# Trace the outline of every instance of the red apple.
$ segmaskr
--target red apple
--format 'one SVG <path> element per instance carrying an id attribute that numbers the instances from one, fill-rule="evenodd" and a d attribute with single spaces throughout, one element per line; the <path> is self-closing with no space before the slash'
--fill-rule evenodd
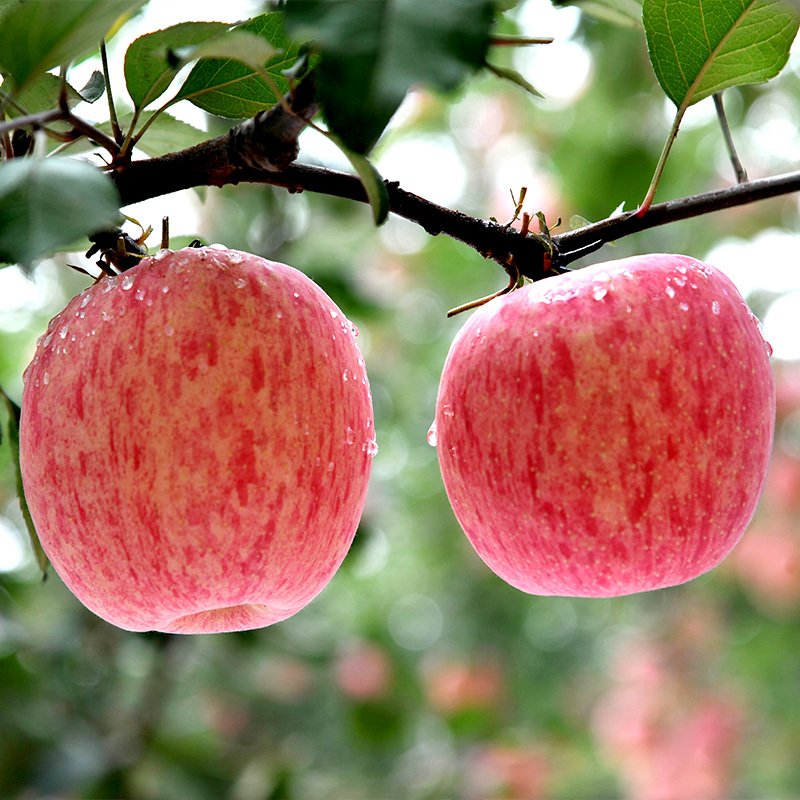
<path id="1" fill-rule="evenodd" d="M 677 585 L 715 567 L 735 545 L 752 516 L 764 481 L 773 437 L 775 391 L 768 350 L 756 320 L 730 280 L 714 268 L 684 256 L 660 254 L 601 264 L 534 283 L 493 301 L 476 311 L 454 340 L 441 377 L 435 420 L 440 468 L 454 513 L 481 558 L 501 577 L 519 589 L 533 594 L 606 597 Z"/>
<path id="2" fill-rule="evenodd" d="M 328 582 L 347 553 L 362 511 L 375 443 L 370 391 L 353 327 L 321 288 L 293 268 L 219 246 L 160 253 L 118 277 L 106 277 L 73 299 L 50 324 L 27 371 L 22 403 L 20 454 L 26 497 L 45 552 L 64 582 L 88 608 L 111 623 L 129 630 L 183 633 L 231 631 L 265 626 L 286 618 L 303 608 Z"/>

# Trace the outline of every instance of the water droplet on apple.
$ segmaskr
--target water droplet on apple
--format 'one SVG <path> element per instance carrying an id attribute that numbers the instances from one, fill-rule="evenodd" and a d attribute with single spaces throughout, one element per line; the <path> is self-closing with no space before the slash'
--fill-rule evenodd
<path id="1" fill-rule="evenodd" d="M 374 438 L 366 441 L 362 447 L 363 452 L 367 454 L 368 456 L 373 457 L 378 453 L 379 447 L 376 440 Z"/>
<path id="2" fill-rule="evenodd" d="M 62 326 L 60 330 L 59 331 L 59 336 L 62 340 L 66 339 L 67 336 L 69 331 L 69 324 Z"/>
<path id="3" fill-rule="evenodd" d="M 773 349 L 770 343 L 765 339 L 764 340 L 764 346 L 768 357 L 772 357 L 773 353 Z"/>
<path id="4" fill-rule="evenodd" d="M 426 440 L 429 445 L 433 447 L 437 447 L 437 428 L 435 420 L 431 425 L 426 435 Z"/>
<path id="5" fill-rule="evenodd" d="M 353 445 L 355 441 L 355 432 L 352 427 L 348 426 L 346 430 L 345 441 L 347 445 Z"/>
<path id="6" fill-rule="evenodd" d="M 247 279 L 243 277 L 237 277 L 234 281 L 234 286 L 237 288 L 245 288 L 247 285 Z"/>
<path id="7" fill-rule="evenodd" d="M 79 308 L 84 308 L 91 302 L 92 298 L 92 294 L 87 291 L 83 293 L 84 295 Z"/>
<path id="8" fill-rule="evenodd" d="M 104 278 L 101 285 L 103 293 L 107 293 L 113 289 L 116 285 L 118 281 L 117 276 L 109 276 Z"/>
<path id="9" fill-rule="evenodd" d="M 164 327 L 164 331 L 165 335 L 169 337 L 173 335 L 174 333 L 174 329 L 172 325 L 168 324 Z"/>
<path id="10" fill-rule="evenodd" d="M 451 417 L 455 417 L 455 412 L 451 405 L 445 404 L 442 408 L 442 412 L 444 416 Z"/>
<path id="11" fill-rule="evenodd" d="M 42 341 L 42 346 L 43 348 L 47 348 L 52 340 L 53 336 L 52 331 L 45 336 L 44 337 Z"/>
<path id="12" fill-rule="evenodd" d="M 349 329 L 354 338 L 357 338 L 359 335 L 359 330 L 357 326 L 351 322 L 348 321 Z"/>
<path id="13" fill-rule="evenodd" d="M 296 299 L 298 299 L 300 296 L 298 292 L 293 292 L 293 297 Z"/>
<path id="14" fill-rule="evenodd" d="M 121 283 L 121 288 L 126 291 L 131 289 L 134 284 L 135 280 L 133 276 L 129 274 L 125 274 L 122 278 Z"/>
<path id="15" fill-rule="evenodd" d="M 606 296 L 608 292 L 608 287 L 601 285 L 599 285 L 594 288 L 592 293 L 595 300 L 598 301 L 603 300 Z"/>
<path id="16" fill-rule="evenodd" d="M 106 310 L 102 310 L 104 311 L 101 311 L 101 318 L 105 321 L 110 321 L 113 317 L 111 313 Z"/>
<path id="17" fill-rule="evenodd" d="M 134 296 L 137 301 L 139 301 L 143 300 L 145 296 L 145 291 L 141 288 L 136 291 Z"/>
<path id="18" fill-rule="evenodd" d="M 686 285 L 687 280 L 685 276 L 681 275 L 682 276 L 674 276 L 672 279 L 676 286 L 681 287 Z"/>
<path id="19" fill-rule="evenodd" d="M 327 469 L 329 472 L 333 472 L 335 467 L 335 465 L 333 461 L 330 461 L 328 464 Z"/>
<path id="20" fill-rule="evenodd" d="M 342 375 L 342 379 L 345 383 L 346 382 L 350 379 L 350 375 L 349 370 L 345 369 Z"/>
<path id="21" fill-rule="evenodd" d="M 281 311 L 277 311 L 275 316 L 279 320 L 283 318 L 283 314 Z"/>
<path id="22" fill-rule="evenodd" d="M 162 295 L 163 294 L 167 294 L 169 291 L 170 290 L 169 286 L 165 285 L 164 284 L 161 288 Z"/>
<path id="23" fill-rule="evenodd" d="M 715 315 L 719 315 L 720 313 L 720 304 L 717 300 L 713 300 L 711 304 L 711 309 L 713 314 Z"/>
<path id="24" fill-rule="evenodd" d="M 49 373 L 45 371 L 42 377 L 42 381 L 44 385 L 48 385 L 49 383 Z"/>
<path id="25" fill-rule="evenodd" d="M 336 311 L 332 310 L 329 311 L 329 312 L 332 319 L 337 319 L 339 315 L 338 314 Z"/>
<path id="26" fill-rule="evenodd" d="M 208 245 L 208 249 L 220 251 L 227 251 L 228 247 L 220 243 L 213 243 Z"/>
<path id="27" fill-rule="evenodd" d="M 157 261 L 161 260 L 173 252 L 172 250 L 167 248 L 162 248 L 164 249 L 159 249 L 157 253 L 153 256 L 153 260 Z"/>
<path id="28" fill-rule="evenodd" d="M 666 293 L 668 297 L 673 298 L 675 297 L 675 289 L 671 286 L 668 285 L 665 290 Z"/>
<path id="29" fill-rule="evenodd" d="M 236 251 L 231 251 L 228 258 L 228 262 L 232 264 L 237 264 L 241 263 L 243 259 L 240 253 Z"/>
<path id="30" fill-rule="evenodd" d="M 684 312 L 688 312 L 689 310 L 689 306 L 686 302 L 681 302 L 679 305 L 679 309 Z"/>

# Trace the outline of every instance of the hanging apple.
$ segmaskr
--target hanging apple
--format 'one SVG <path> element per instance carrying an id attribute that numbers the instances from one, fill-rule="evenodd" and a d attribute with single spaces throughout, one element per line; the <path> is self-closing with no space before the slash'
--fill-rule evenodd
<path id="1" fill-rule="evenodd" d="M 326 585 L 346 555 L 362 512 L 375 442 L 370 392 L 352 324 L 317 285 L 293 268 L 241 252 L 214 247 L 161 252 L 118 276 L 105 277 L 76 297 L 51 322 L 26 373 L 20 430 L 21 462 L 26 497 L 44 549 L 63 581 L 90 610 L 121 628 L 182 633 L 229 631 L 266 626 L 298 612 Z"/>
<path id="2" fill-rule="evenodd" d="M 681 584 L 711 569 L 732 550 L 752 517 L 765 477 L 773 436 L 775 391 L 768 350 L 757 322 L 732 282 L 715 268 L 684 256 L 657 254 L 609 262 L 530 284 L 482 307 L 471 316 L 454 341 L 444 368 L 437 401 L 434 432 L 444 485 L 457 518 L 480 557 L 505 581 L 526 592 L 544 595 L 608 597 Z"/>

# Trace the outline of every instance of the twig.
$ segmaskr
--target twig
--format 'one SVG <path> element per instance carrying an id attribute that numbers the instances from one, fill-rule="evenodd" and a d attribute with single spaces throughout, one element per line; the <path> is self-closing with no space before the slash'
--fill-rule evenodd
<path id="1" fill-rule="evenodd" d="M 105 40 L 102 40 L 100 44 L 100 51 L 105 87 L 105 92 L 108 104 L 111 127 L 114 139 L 117 143 L 121 145 L 124 139 L 119 123 L 113 98 L 107 55 Z"/>
<path id="2" fill-rule="evenodd" d="M 747 173 L 740 160 L 733 141 L 732 135 L 726 114 L 724 109 L 722 92 L 713 94 L 713 98 L 718 118 L 731 163 L 733 167 L 737 183 L 745 183 L 748 179 Z"/>

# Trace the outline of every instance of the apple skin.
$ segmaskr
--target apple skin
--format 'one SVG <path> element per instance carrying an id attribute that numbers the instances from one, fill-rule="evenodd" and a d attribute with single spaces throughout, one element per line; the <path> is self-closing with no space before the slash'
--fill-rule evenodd
<path id="1" fill-rule="evenodd" d="M 322 289 L 293 268 L 244 253 L 213 246 L 158 253 L 117 278 L 104 278 L 72 300 L 51 322 L 25 375 L 20 432 L 20 456 L 26 498 L 44 550 L 66 585 L 91 611 L 122 629 L 179 633 L 209 633 L 263 627 L 289 617 L 309 603 L 328 582 L 347 554 L 362 512 L 375 444 L 371 395 L 353 327 Z"/>
<path id="2" fill-rule="evenodd" d="M 768 349 L 756 320 L 732 282 L 717 269 L 682 255 L 654 254 L 601 264 L 529 284 L 478 309 L 455 337 L 444 367 L 436 405 L 435 434 L 441 473 L 453 511 L 478 554 L 495 573 L 515 587 L 532 594 L 590 597 L 617 596 L 681 584 L 715 567 L 737 543 L 753 514 L 765 479 L 774 430 L 775 390 Z"/>

